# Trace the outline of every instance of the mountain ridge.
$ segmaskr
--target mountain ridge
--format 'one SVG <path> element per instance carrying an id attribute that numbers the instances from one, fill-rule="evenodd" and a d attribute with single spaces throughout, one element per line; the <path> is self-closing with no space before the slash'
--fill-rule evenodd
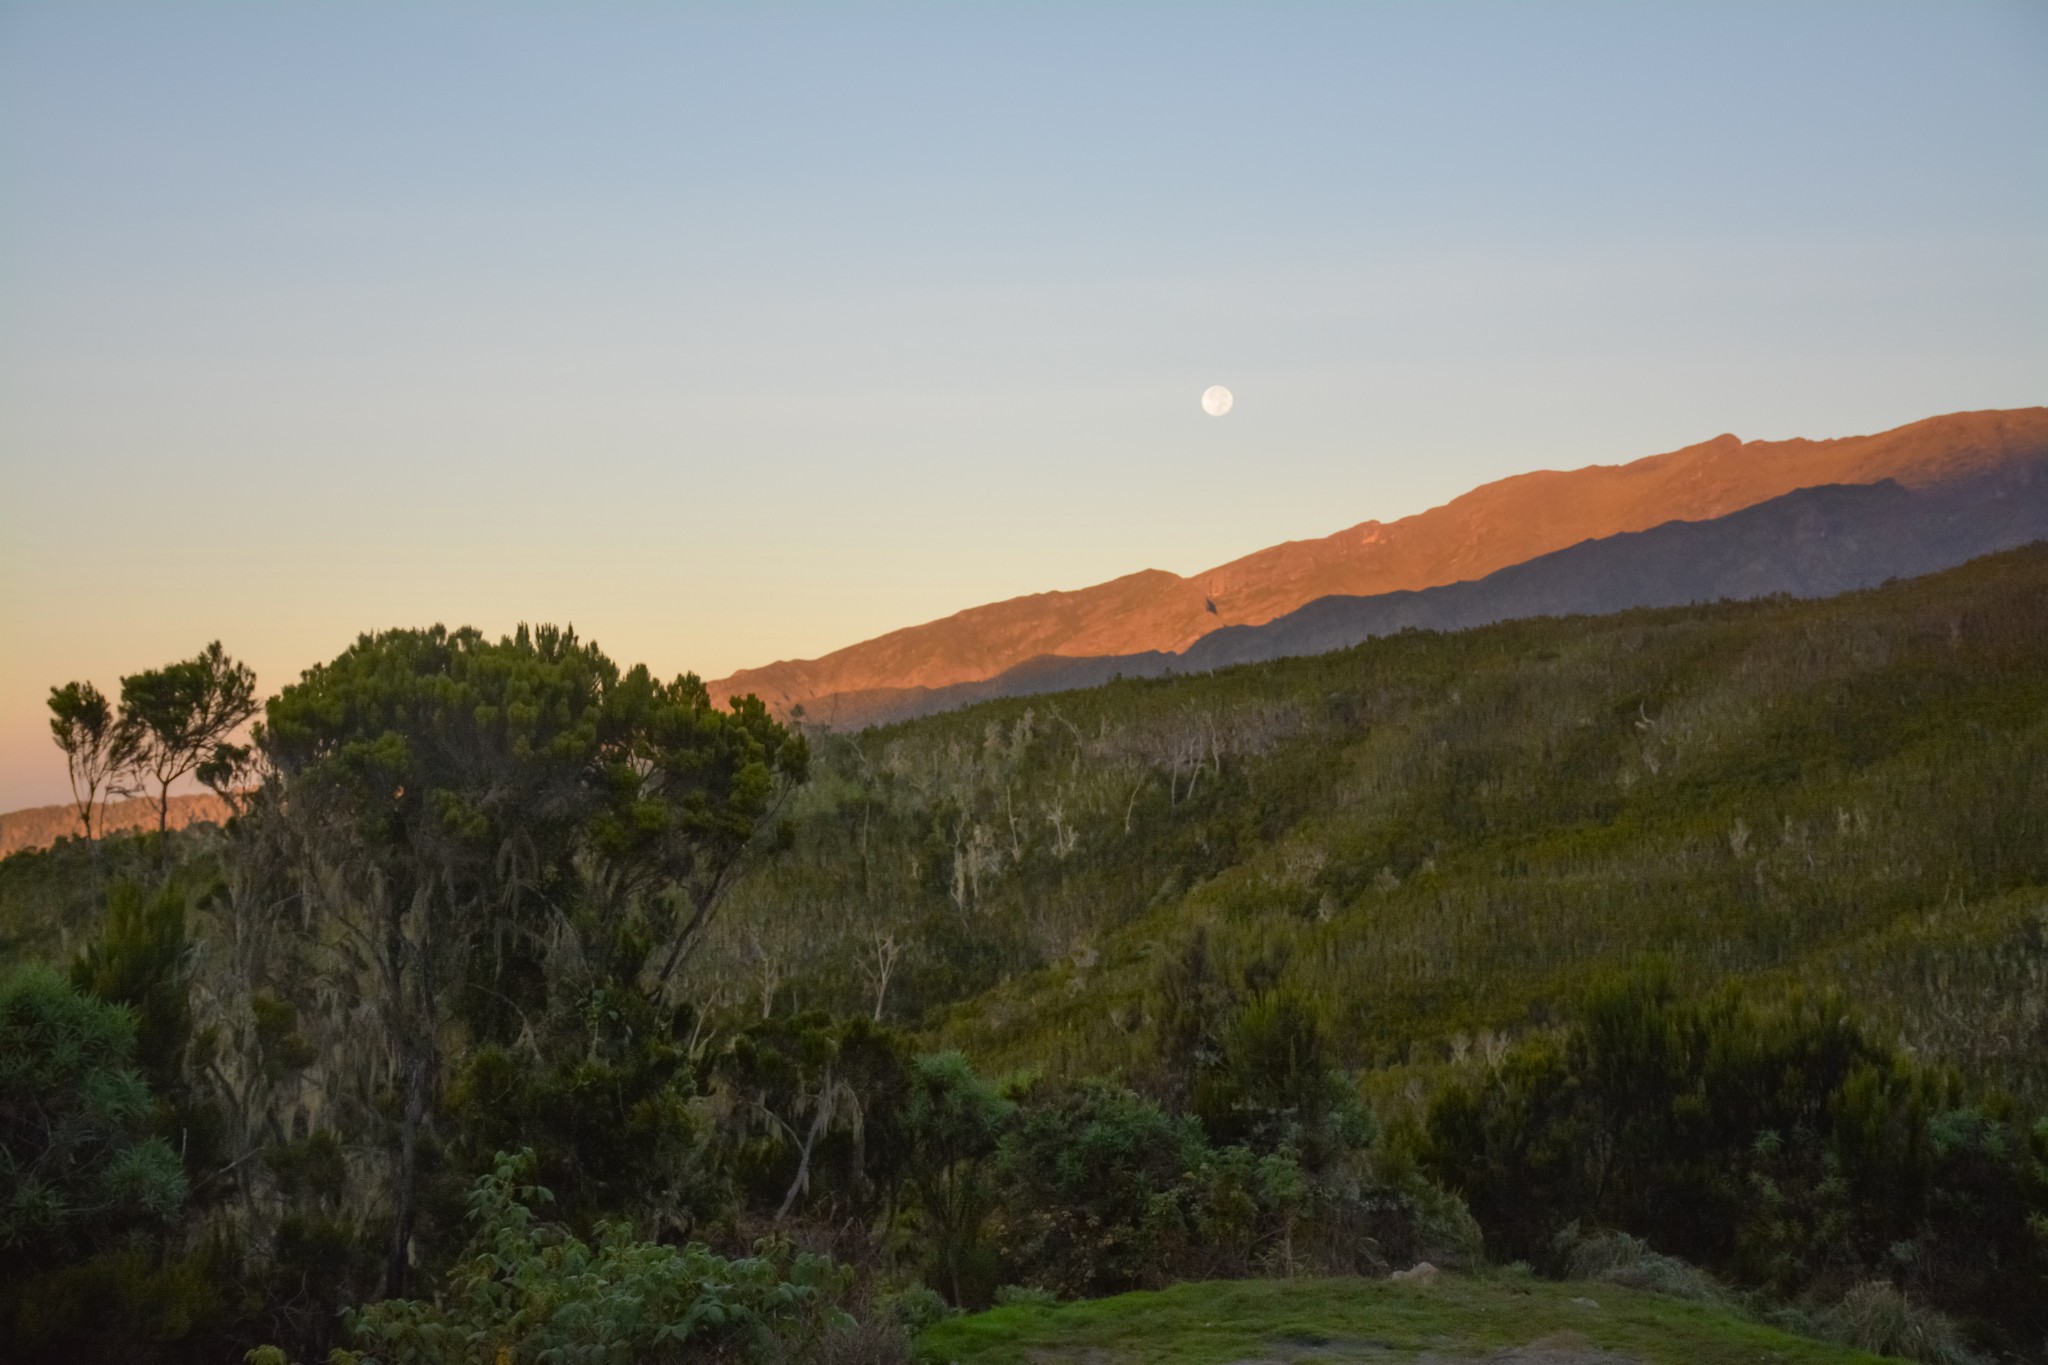
<path id="1" fill-rule="evenodd" d="M 61 838 L 80 837 L 82 827 L 75 803 L 24 808 L 0 813 L 0 858 L 25 849 L 47 848 Z M 95 803 L 95 822 L 105 834 L 129 834 L 152 830 L 158 822 L 158 807 L 154 798 L 142 797 Z M 205 792 L 171 796 L 165 823 L 171 830 L 201 823 L 224 824 L 232 812 L 225 800 L 215 794 Z"/>
<path id="2" fill-rule="evenodd" d="M 806 718 L 840 729 L 886 724 L 1002 697 L 1028 696 L 1100 685 L 1117 677 L 1157 677 L 1333 651 L 1405 629 L 1457 630 L 1537 616 L 1592 616 L 1626 610 L 1768 596 L 1821 597 L 1939 571 L 1974 558 L 2048 538 L 2048 455 L 1978 478 L 1909 489 L 1894 480 L 1801 489 L 1707 522 L 1675 520 L 1650 529 L 1587 541 L 1463 582 L 1369 596 L 1327 595 L 1261 625 L 1221 627 L 1183 650 L 1075 658 L 1044 654 L 987 679 L 930 689 L 881 689 L 829 698 Z"/>
<path id="3" fill-rule="evenodd" d="M 1188 577 L 1148 568 L 1081 589 L 1048 591 L 965 609 L 944 618 L 898 629 L 813 659 L 780 661 L 711 682 L 714 697 L 753 692 L 782 714 L 801 704 L 808 714 L 823 714 L 869 693 L 928 689 L 982 681 L 1045 656 L 1080 658 L 1182 652 L 1218 628 L 1261 625 L 1323 596 L 1373 596 L 1466 581 L 1583 541 L 1683 520 L 1709 520 L 1805 487 L 1894 481 L 1909 489 L 1985 473 L 2048 452 L 2048 407 L 1949 413 L 1870 435 L 1746 443 L 1731 434 L 1617 465 L 1532 471 L 1482 485 L 1436 508 L 1391 522 L 1365 521 L 1320 538 L 1282 542 Z"/>

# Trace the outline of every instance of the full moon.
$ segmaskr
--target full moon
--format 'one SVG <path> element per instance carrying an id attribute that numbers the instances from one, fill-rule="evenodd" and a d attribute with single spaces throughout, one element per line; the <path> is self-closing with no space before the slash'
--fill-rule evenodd
<path id="1" fill-rule="evenodd" d="M 1202 393 L 1200 402 L 1204 412 L 1213 417 L 1221 417 L 1230 411 L 1233 405 L 1234 399 L 1230 389 L 1220 385 L 1215 385 L 1208 388 Z"/>

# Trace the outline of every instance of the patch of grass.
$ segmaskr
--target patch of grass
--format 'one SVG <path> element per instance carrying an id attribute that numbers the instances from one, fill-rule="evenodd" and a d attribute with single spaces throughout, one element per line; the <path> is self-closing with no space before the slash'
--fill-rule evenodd
<path id="1" fill-rule="evenodd" d="M 1097 1365 L 1232 1365 L 1236 1362 L 1291 1360 L 1339 1362 L 1469 1358 L 1541 1341 L 1555 1350 L 1570 1342 L 1588 1352 L 1609 1351 L 1639 1361 L 1673 1365 L 1851 1365 L 1884 1359 L 1857 1350 L 1794 1336 L 1710 1305 L 1666 1298 L 1606 1283 L 1552 1282 L 1509 1270 L 1470 1275 L 1443 1275 L 1426 1287 L 1363 1279 L 1211 1282 L 1053 1307 L 1018 1305 L 939 1323 L 918 1342 L 920 1360 L 961 1365 L 1021 1365 L 1052 1360 L 1087 1361 Z"/>

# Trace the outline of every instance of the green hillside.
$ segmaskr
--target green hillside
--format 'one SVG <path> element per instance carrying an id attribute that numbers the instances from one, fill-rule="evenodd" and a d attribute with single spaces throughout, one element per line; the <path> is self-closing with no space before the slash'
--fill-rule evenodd
<path id="1" fill-rule="evenodd" d="M 1199 927 L 1227 973 L 1280 976 L 1316 997 L 1352 1067 L 1383 1070 L 1369 1083 L 1392 1096 L 1412 1070 L 1498 1056 L 1507 1037 L 1547 1024 L 1591 970 L 1658 953 L 1692 986 L 1748 977 L 1838 987 L 1906 1049 L 2040 1096 L 2048 1047 L 2048 546 L 2035 546 L 1925 578 L 1825 601 L 1776 600 L 1507 624 L 1456 634 L 1401 634 L 1336 654 L 1022 700 L 842 737 L 813 729 L 813 777 L 788 808 L 795 846 L 741 879 L 694 980 L 699 997 L 744 1013 L 817 1005 L 911 1023 L 989 1067 L 1131 1073 L 1154 1051 L 1160 966 Z"/>

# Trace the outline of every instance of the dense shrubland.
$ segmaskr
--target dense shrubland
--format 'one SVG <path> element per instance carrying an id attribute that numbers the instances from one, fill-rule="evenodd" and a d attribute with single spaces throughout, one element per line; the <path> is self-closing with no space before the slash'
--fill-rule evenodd
<path id="1" fill-rule="evenodd" d="M 1390 638 L 1342 654 L 1020 701 L 850 736 L 715 706 L 693 678 L 664 684 L 559 631 L 370 636 L 274 698 L 242 763 L 244 811 L 228 826 L 62 845 L 0 862 L 0 945 L 9 959 L 0 1177 L 8 1234 L 0 1316 L 11 1358 L 225 1359 L 264 1342 L 296 1361 L 348 1349 L 367 1361 L 702 1356 L 842 1360 L 899 1358 L 935 1304 L 1094 1295 L 1200 1277 L 1352 1273 L 1490 1257 L 1706 1294 L 1822 1330 L 2038 1353 L 2048 1324 L 2048 822 L 2048 549 L 1825 603 L 1766 602 Z"/>
<path id="2" fill-rule="evenodd" d="M 1733 977 L 1831 981 L 1857 1000 L 1884 1035 L 2040 1100 L 2048 1009 L 2048 915 L 2048 552 L 2038 547 L 1876 592 L 1817 602 L 1771 601 L 1383 639 L 1339 654 L 1011 702 L 856 735 L 811 734 L 814 777 L 791 803 L 792 849 L 738 884 L 694 990 L 706 1001 L 867 1011 L 922 1025 L 987 1062 L 1080 1074 L 1141 1068 L 1159 1022 L 1146 1000 L 1161 959 L 1198 925 L 1231 972 L 1274 963 L 1324 1011 L 1342 1062 L 1372 1068 L 1469 1062 L 1552 1016 L 1589 967 L 1662 953 L 1688 990 Z"/>
<path id="3" fill-rule="evenodd" d="M 1646 971 L 1594 985 L 1567 1029 L 1521 1041 L 1483 1075 L 1448 1086 L 1430 1108 L 1425 1146 L 1430 1169 L 1466 1199 L 1496 1255 L 1588 1274 L 1588 1248 L 1559 1241 L 1559 1229 L 1586 1226 L 1621 1231 L 1783 1302 L 1835 1302 L 1870 1280 L 1894 1282 L 1914 1299 L 1980 1322 L 1999 1322 L 2004 1346 L 2039 1345 L 2048 1332 L 2048 1118 L 2022 1116 L 2002 1097 L 1984 1096 L 1954 1074 L 1916 1065 L 1854 1024 L 1842 999 L 1789 993 L 1760 1006 L 1733 990 L 1682 1000 L 1668 975 Z"/>

